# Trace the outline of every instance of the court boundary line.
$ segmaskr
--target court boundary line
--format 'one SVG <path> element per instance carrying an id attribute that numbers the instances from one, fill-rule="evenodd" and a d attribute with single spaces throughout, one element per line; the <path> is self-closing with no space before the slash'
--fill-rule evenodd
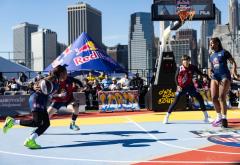
<path id="1" fill-rule="evenodd" d="M 223 154 L 236 155 L 240 155 L 240 153 L 224 152 L 219 151 L 205 150 L 194 148 L 185 147 L 177 145 L 174 145 L 160 141 L 159 141 L 157 137 L 152 134 L 144 128 L 139 124 L 133 120 L 128 116 L 125 118 L 128 120 L 141 130 L 147 133 L 152 139 L 156 140 L 156 142 L 160 143 L 160 144 L 174 148 L 183 149 L 183 150 L 192 151 L 196 151 L 203 152 L 212 153 Z"/>
<path id="2" fill-rule="evenodd" d="M 114 163 L 165 163 L 172 164 L 176 163 L 183 164 L 189 163 L 196 164 L 203 163 L 214 164 L 218 163 L 216 164 L 236 163 L 240 163 L 240 162 L 233 162 L 227 161 L 229 162 L 217 161 L 210 161 L 212 162 L 206 161 L 171 161 L 165 160 L 167 161 L 156 160 L 150 161 L 152 160 L 111 160 L 91 159 L 75 158 L 61 157 L 49 156 L 39 155 L 27 154 L 12 152 L 4 151 L 0 150 L 0 153 L 4 154 L 20 156 L 28 157 L 37 158 L 49 159 L 74 161 L 91 162 L 95 162 Z M 192 150 L 206 152 L 218 153 L 225 154 L 232 154 L 236 155 L 240 154 L 240 153 L 222 152 L 210 151 L 206 150 L 202 150 L 190 148 L 174 145 L 159 141 L 158 138 L 150 133 L 144 128 L 136 122 L 129 117 L 131 116 L 121 116 L 127 119 L 128 121 L 136 126 L 141 130 L 145 132 L 152 138 L 157 142 L 164 145 L 176 148 L 178 148 L 186 150 Z"/>

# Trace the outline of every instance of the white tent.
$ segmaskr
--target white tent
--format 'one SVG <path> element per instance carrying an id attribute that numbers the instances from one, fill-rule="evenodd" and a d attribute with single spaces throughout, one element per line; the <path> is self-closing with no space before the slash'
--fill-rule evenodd
<path id="1" fill-rule="evenodd" d="M 20 72 L 26 73 L 25 74 L 29 77 L 27 78 L 32 78 L 36 76 L 37 74 L 35 72 L 28 68 L 22 65 L 18 64 L 15 63 L 8 60 L 4 58 L 0 57 L 0 72 L 3 72 L 3 76 L 7 78 L 8 79 L 12 77 L 18 78 Z"/>

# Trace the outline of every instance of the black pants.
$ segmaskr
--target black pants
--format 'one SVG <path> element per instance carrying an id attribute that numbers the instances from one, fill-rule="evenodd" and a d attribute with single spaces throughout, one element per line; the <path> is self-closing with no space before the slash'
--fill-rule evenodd
<path id="1" fill-rule="evenodd" d="M 44 133 L 46 129 L 50 126 L 50 122 L 49 117 L 47 111 L 33 111 L 32 114 L 33 119 L 29 120 L 20 120 L 20 124 L 21 126 L 32 127 L 37 127 L 37 128 L 34 132 L 38 134 L 38 136 L 39 136 Z"/>
<path id="2" fill-rule="evenodd" d="M 204 103 L 204 101 L 200 93 L 195 90 L 197 89 L 193 86 L 190 86 L 183 88 L 182 91 L 178 92 L 178 94 L 176 94 L 176 96 L 172 104 L 169 106 L 168 113 L 171 113 L 176 106 L 179 101 L 181 96 L 186 94 L 187 93 L 191 96 L 196 98 L 200 105 L 202 111 L 206 111 L 206 107 Z"/>

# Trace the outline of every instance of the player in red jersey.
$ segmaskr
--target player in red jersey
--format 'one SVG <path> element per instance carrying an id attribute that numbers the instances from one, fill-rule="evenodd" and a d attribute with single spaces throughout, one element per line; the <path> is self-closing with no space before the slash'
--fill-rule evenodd
<path id="1" fill-rule="evenodd" d="M 55 113 L 63 106 L 65 106 L 67 109 L 68 110 L 72 112 L 72 120 L 70 124 L 70 129 L 77 131 L 81 129 L 76 125 L 76 120 L 78 116 L 79 110 L 79 104 L 74 100 L 73 93 L 77 91 L 77 84 L 82 87 L 82 86 L 81 82 L 76 79 L 67 76 L 67 72 L 64 80 L 59 82 L 59 89 L 57 93 L 52 98 L 51 102 L 52 102 L 48 109 L 49 117 L 50 117 Z"/>
<path id="2" fill-rule="evenodd" d="M 206 77 L 208 77 L 207 75 L 202 73 L 197 67 L 191 64 L 190 63 L 190 57 L 186 55 L 183 55 L 181 59 L 182 60 L 182 64 L 178 69 L 176 73 L 176 81 L 177 87 L 176 96 L 173 102 L 169 107 L 168 111 L 164 119 L 163 123 L 166 124 L 168 123 L 169 117 L 171 113 L 177 104 L 181 96 L 186 94 L 187 93 L 191 96 L 196 98 L 200 104 L 200 106 L 204 114 L 205 120 L 204 118 L 204 122 L 209 122 L 208 118 L 209 118 L 203 99 L 199 92 L 198 93 L 195 87 L 194 87 L 192 79 L 193 79 L 193 74 L 196 73 L 199 75 Z"/>

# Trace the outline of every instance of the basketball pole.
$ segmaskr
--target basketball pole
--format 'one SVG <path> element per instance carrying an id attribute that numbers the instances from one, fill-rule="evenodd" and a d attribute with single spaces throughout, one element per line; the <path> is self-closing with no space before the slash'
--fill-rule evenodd
<path id="1" fill-rule="evenodd" d="M 171 32 L 172 32 L 180 28 L 185 22 L 184 20 L 184 22 L 178 21 L 173 21 L 175 22 L 172 21 L 170 25 L 165 29 L 162 35 L 161 40 L 160 52 L 158 56 L 158 59 L 157 59 L 155 67 L 156 69 L 154 84 L 154 85 L 158 85 L 159 80 L 159 76 L 160 74 L 159 75 L 161 64 L 162 56 L 163 52 L 167 49 L 167 43 L 170 44 L 169 39 L 170 41 Z"/>

